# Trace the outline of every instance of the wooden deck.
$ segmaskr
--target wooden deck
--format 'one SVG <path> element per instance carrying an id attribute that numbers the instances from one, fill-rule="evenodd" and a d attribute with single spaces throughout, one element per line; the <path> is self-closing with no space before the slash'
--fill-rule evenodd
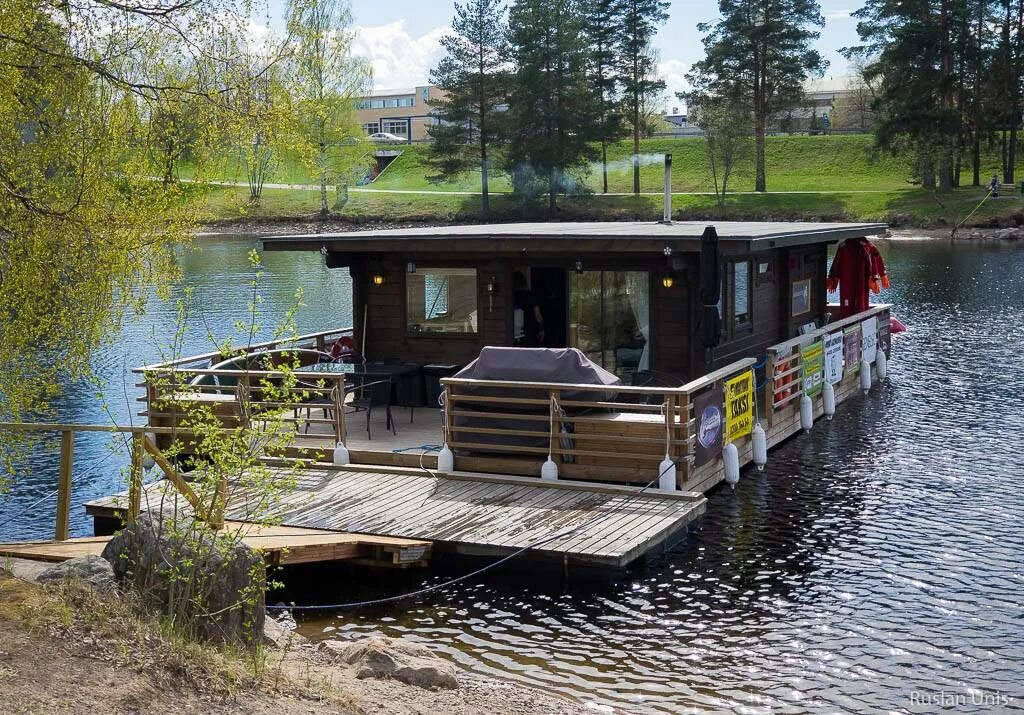
<path id="1" fill-rule="evenodd" d="M 227 522 L 225 528 L 240 531 L 245 545 L 262 550 L 273 564 L 286 565 L 344 560 L 394 566 L 425 565 L 430 555 L 431 543 L 427 541 L 379 536 L 371 536 L 286 526 L 261 526 L 238 522 Z M 24 542 L 0 545 L 0 556 L 51 562 L 58 562 L 89 555 L 100 555 L 112 536 L 97 536 L 55 541 Z"/>
<path id="2" fill-rule="evenodd" d="M 428 541 L 441 548 L 463 554 L 500 556 L 527 549 L 525 556 L 620 568 L 676 537 L 704 512 L 706 501 L 701 494 L 682 492 L 640 491 L 636 488 L 562 481 L 546 482 L 533 478 L 471 474 L 432 476 L 419 469 L 351 467 L 301 469 L 298 488 L 286 498 L 283 523 L 287 526 Z M 164 496 L 164 482 L 147 485 L 142 502 L 172 508 L 185 506 L 171 487 Z M 88 502 L 86 511 L 93 516 L 112 516 L 125 501 L 122 495 Z M 241 507 L 229 503 L 227 517 L 241 518 Z"/>

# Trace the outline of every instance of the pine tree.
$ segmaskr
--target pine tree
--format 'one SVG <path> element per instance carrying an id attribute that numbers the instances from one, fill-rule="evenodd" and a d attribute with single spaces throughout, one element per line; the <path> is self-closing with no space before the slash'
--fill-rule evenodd
<path id="1" fill-rule="evenodd" d="M 954 179 L 954 148 L 961 130 L 961 116 L 955 104 L 957 78 L 954 66 L 954 30 L 960 26 L 950 0 L 868 0 L 864 7 L 853 15 L 859 19 L 858 32 L 864 44 L 846 51 L 849 56 L 859 55 L 872 58 L 865 68 L 865 77 L 877 86 L 877 110 L 876 142 L 881 148 L 897 151 L 909 148 L 916 154 L 920 178 L 925 188 L 934 189 L 937 181 L 941 190 L 951 189 Z"/>
<path id="2" fill-rule="evenodd" d="M 817 0 L 719 0 L 720 19 L 713 25 L 702 23 L 697 28 L 704 33 L 705 59 L 695 64 L 689 76 L 691 84 L 711 94 L 723 94 L 735 87 L 752 112 L 754 120 L 756 175 L 755 190 L 766 191 L 765 134 L 771 115 L 797 106 L 803 98 L 802 85 L 810 75 L 819 76 L 828 64 L 810 44 L 820 36 L 814 28 L 825 24 Z"/>
<path id="3" fill-rule="evenodd" d="M 430 180 L 440 181 L 479 167 L 481 174 L 482 209 L 485 216 L 490 212 L 488 180 L 491 170 L 491 147 L 502 139 L 503 104 L 506 99 L 508 78 L 506 28 L 503 22 L 505 7 L 501 0 L 469 0 L 463 5 L 456 4 L 456 15 L 452 25 L 453 33 L 444 37 L 441 42 L 447 54 L 431 73 L 431 81 L 444 92 L 444 97 L 433 104 L 435 114 L 440 121 L 428 130 L 432 140 L 428 162 L 437 172 Z"/>
<path id="4" fill-rule="evenodd" d="M 545 187 L 549 196 L 549 206 L 552 211 L 557 208 L 557 194 L 577 184 L 572 175 L 584 170 L 597 153 L 591 143 L 600 137 L 599 111 L 587 77 L 588 54 L 581 4 L 575 0 L 517 0 L 510 10 L 510 42 L 517 69 L 512 79 L 509 100 L 509 124 L 514 127 L 506 160 L 516 193 L 528 197 L 538 183 Z"/>
<path id="5" fill-rule="evenodd" d="M 664 0 L 621 0 L 619 43 L 623 70 L 623 90 L 628 120 L 631 127 L 633 143 L 633 193 L 640 194 L 639 140 L 644 126 L 644 107 L 665 89 L 665 82 L 656 76 L 656 56 L 651 50 L 651 42 L 658 29 L 668 18 L 667 10 L 669 3 Z"/>
<path id="6" fill-rule="evenodd" d="M 625 128 L 622 118 L 622 107 L 621 88 L 623 80 L 623 65 L 621 55 L 620 29 L 623 0 L 592 0 L 584 9 L 585 28 L 590 46 L 588 73 L 599 110 L 603 193 L 608 193 L 607 148 L 608 144 L 623 137 Z"/>

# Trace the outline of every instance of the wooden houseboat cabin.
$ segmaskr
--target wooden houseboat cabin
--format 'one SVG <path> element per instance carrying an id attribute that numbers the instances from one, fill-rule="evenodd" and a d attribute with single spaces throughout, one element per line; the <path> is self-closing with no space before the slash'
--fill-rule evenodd
<path id="1" fill-rule="evenodd" d="M 825 288 L 829 244 L 883 232 L 885 225 L 722 222 L 715 225 L 721 264 L 720 328 L 715 347 L 707 350 L 702 339 L 701 242 L 708 225 L 703 223 L 604 222 L 452 226 L 265 238 L 265 250 L 321 250 L 329 268 L 347 268 L 352 276 L 354 344 L 359 358 L 422 364 L 464 365 L 476 358 L 484 346 L 574 347 L 630 384 L 679 385 L 739 359 L 763 356 L 767 347 L 797 336 L 803 326 L 821 327 L 830 321 Z"/>
<path id="2" fill-rule="evenodd" d="M 254 423 L 253 415 L 271 415 L 295 426 L 293 449 L 314 462 L 284 526 L 414 540 L 463 553 L 500 555 L 518 552 L 604 566 L 623 566 L 671 540 L 704 512 L 705 492 L 792 435 L 872 384 L 872 362 L 882 376 L 889 349 L 889 307 L 861 300 L 844 308 L 826 303 L 828 245 L 849 240 L 854 248 L 886 227 L 874 224 L 742 223 L 623 222 L 471 225 L 264 238 L 266 251 L 321 251 L 327 266 L 351 273 L 354 324 L 278 343 L 249 346 L 229 355 L 210 353 L 139 368 L 145 411 L 155 443 L 181 437 L 183 404 L 207 404 L 225 424 Z M 275 379 L 278 354 L 301 359 L 295 376 L 308 387 L 308 401 L 288 407 L 262 397 L 260 382 Z M 556 359 L 575 363 L 598 379 L 525 379 L 523 371 L 556 351 L 509 351 L 515 347 L 565 349 Z M 117 513 L 116 499 L 88 504 L 91 515 L 108 520 Z M 501 356 L 508 368 L 480 375 L 481 353 Z M 167 482 L 146 485 L 145 492 L 186 488 L 169 473 Z M 139 488 L 127 500 L 131 504 L 147 503 Z M 230 503 L 225 518 L 244 519 Z"/>

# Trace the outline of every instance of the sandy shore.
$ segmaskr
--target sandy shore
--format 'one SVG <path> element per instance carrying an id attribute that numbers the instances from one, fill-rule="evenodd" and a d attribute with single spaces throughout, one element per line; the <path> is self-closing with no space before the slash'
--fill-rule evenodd
<path id="1" fill-rule="evenodd" d="M 387 679 L 358 679 L 353 668 L 343 665 L 309 641 L 290 641 L 286 647 L 268 647 L 256 660 L 249 656 L 222 657 L 211 648 L 171 642 L 150 624 L 129 615 L 114 602 L 99 600 L 90 593 L 71 595 L 51 586 L 44 588 L 0 570 L 0 675 L 4 684 L 3 713 L 135 713 L 296 715 L 351 713 L 486 715 L 506 713 L 513 715 L 581 715 L 589 711 L 578 703 L 517 684 L 459 672 L 457 690 L 430 690 Z M 26 575 L 39 569 L 18 570 L 8 562 L 5 566 Z"/>

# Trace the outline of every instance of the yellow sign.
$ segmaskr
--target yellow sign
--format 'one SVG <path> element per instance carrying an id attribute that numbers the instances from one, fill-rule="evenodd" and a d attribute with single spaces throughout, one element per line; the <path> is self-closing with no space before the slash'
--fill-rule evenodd
<path id="1" fill-rule="evenodd" d="M 749 371 L 725 382 L 726 429 L 725 438 L 726 443 L 732 443 L 737 439 L 751 433 L 753 427 L 754 397 L 754 371 Z"/>

